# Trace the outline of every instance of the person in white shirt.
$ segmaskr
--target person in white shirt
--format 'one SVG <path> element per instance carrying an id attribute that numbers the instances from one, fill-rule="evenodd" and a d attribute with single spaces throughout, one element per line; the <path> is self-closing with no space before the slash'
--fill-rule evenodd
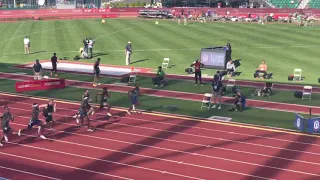
<path id="1" fill-rule="evenodd" d="M 89 40 L 88 47 L 89 51 L 89 54 L 88 52 L 89 58 L 93 58 L 93 46 L 94 42 L 90 37 Z"/>
<path id="2" fill-rule="evenodd" d="M 126 63 L 126 65 L 129 65 L 131 63 L 131 59 L 132 49 L 131 42 L 129 41 L 125 49 Z"/>
<path id="3" fill-rule="evenodd" d="M 82 50 L 81 52 L 81 56 L 79 56 L 83 59 L 87 59 L 88 57 L 88 53 L 86 51 Z"/>
<path id="4" fill-rule="evenodd" d="M 25 54 L 30 54 L 30 41 L 28 37 L 26 36 L 24 39 L 24 44 Z"/>
<path id="5" fill-rule="evenodd" d="M 235 66 L 232 60 L 230 60 L 227 64 L 226 66 L 228 78 L 231 78 L 236 70 Z"/>

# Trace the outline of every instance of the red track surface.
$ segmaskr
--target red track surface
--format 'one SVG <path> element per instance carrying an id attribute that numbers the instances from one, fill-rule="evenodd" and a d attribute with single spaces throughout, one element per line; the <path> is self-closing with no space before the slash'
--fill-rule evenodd
<path id="1" fill-rule="evenodd" d="M 96 126 L 96 131 L 91 133 L 84 128 L 77 127 L 75 120 L 70 117 L 76 113 L 79 105 L 65 102 L 57 102 L 57 112 L 54 116 L 57 122 L 54 131 L 45 130 L 45 134 L 49 140 L 41 140 L 35 137 L 36 129 L 20 137 L 13 135 L 8 138 L 12 141 L 0 149 L 0 176 L 11 179 L 60 179 L 77 179 L 81 180 L 94 179 L 131 179 L 148 180 L 153 179 L 157 180 L 204 179 L 226 179 L 230 180 L 247 179 L 320 179 L 320 140 L 316 137 L 298 135 L 282 132 L 277 132 L 266 129 L 262 130 L 254 127 L 237 126 L 220 123 L 203 122 L 191 120 L 182 120 L 181 118 L 158 114 L 140 114 L 126 115 L 120 110 L 113 110 L 114 117 L 106 119 L 104 110 L 98 111 L 92 118 L 92 125 Z M 0 106 L 9 105 L 16 118 L 11 125 L 15 130 L 25 127 L 28 123 L 31 112 L 31 104 L 35 102 L 41 104 L 47 101 L 25 97 L 17 97 L 1 94 Z"/>
<path id="2" fill-rule="evenodd" d="M 317 115 L 315 114 L 320 114 L 320 107 L 314 106 L 299 105 L 295 104 L 284 103 L 247 99 L 247 106 L 266 109 L 289 112 L 302 113 L 309 114 L 310 107 L 312 110 L 312 114 Z M 197 101 L 201 101 L 203 97 L 203 94 L 199 94 L 182 92 L 175 91 L 161 90 L 146 88 L 140 88 L 142 94 L 160 97 L 166 97 L 179 99 L 186 100 Z M 32 81 L 34 76 L 4 73 L 0 73 L 0 78 L 21 81 Z M 72 80 L 66 80 L 66 85 L 76 87 L 82 88 L 97 89 L 101 89 L 101 87 L 92 87 L 92 83 L 80 81 Z M 109 85 L 105 85 L 110 91 L 127 93 L 133 87 L 112 85 L 108 84 Z M 228 97 L 222 97 L 222 103 L 233 103 L 234 98 Z"/>

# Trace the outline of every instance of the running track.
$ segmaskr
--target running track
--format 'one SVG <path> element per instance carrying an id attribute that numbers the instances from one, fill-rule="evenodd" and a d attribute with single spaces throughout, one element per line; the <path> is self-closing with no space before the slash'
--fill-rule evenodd
<path id="1" fill-rule="evenodd" d="M 30 180 L 47 179 L 74 179 L 84 180 L 91 179 L 95 180 L 110 179 L 169 180 L 192 179 L 226 179 L 230 180 L 249 179 L 302 179 L 311 180 L 320 178 L 320 142 L 319 137 L 308 135 L 301 135 L 297 133 L 218 122 L 207 122 L 182 118 L 171 115 L 149 113 L 126 115 L 122 109 L 112 109 L 114 116 L 108 119 L 103 110 L 98 111 L 92 118 L 92 123 L 96 128 L 96 132 L 87 132 L 85 128 L 79 128 L 71 116 L 76 113 L 79 105 L 71 102 L 57 101 L 57 113 L 54 115 L 57 123 L 54 131 L 45 130 L 48 140 L 43 140 L 34 137 L 36 129 L 20 137 L 13 135 L 8 138 L 12 141 L 0 148 L 0 176 L 5 178 Z M 16 118 L 11 125 L 15 130 L 25 127 L 29 120 L 31 112 L 31 105 L 35 102 L 40 103 L 47 103 L 45 99 L 6 94 L 0 94 L 0 106 L 9 105 Z"/>
<path id="2" fill-rule="evenodd" d="M 300 113 L 309 114 L 311 108 L 313 115 L 320 114 L 320 107 L 294 104 L 276 102 L 256 100 L 251 99 L 247 99 L 246 105 L 257 108 L 272 110 L 288 112 Z M 164 90 L 160 90 L 147 88 L 140 88 L 142 94 L 147 95 L 159 97 L 172 98 L 183 100 L 196 101 L 200 102 L 203 98 L 203 94 L 190 93 L 184 92 Z M 13 80 L 20 81 L 33 81 L 33 76 L 16 74 L 4 73 L 0 72 L 0 78 Z M 66 85 L 79 88 L 96 89 L 102 89 L 102 87 L 92 87 L 92 83 L 88 82 L 72 80 L 66 80 Z M 102 86 L 108 87 L 110 91 L 126 93 L 133 87 L 126 86 L 122 86 L 110 84 Z M 225 95 L 222 99 L 222 103 L 230 104 L 234 102 L 234 98 L 230 97 L 225 97 Z"/>

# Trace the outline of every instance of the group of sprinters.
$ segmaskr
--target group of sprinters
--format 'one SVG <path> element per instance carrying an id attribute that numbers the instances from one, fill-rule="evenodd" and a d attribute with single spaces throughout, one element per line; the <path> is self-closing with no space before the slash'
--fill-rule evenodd
<path id="1" fill-rule="evenodd" d="M 42 133 L 44 128 L 48 128 L 52 130 L 53 122 L 54 122 L 53 118 L 53 114 L 56 110 L 56 106 L 53 100 L 49 100 L 48 104 L 40 105 L 36 103 L 35 102 L 32 106 L 32 116 L 26 129 L 21 129 L 17 132 L 19 137 L 23 131 L 29 130 L 33 128 L 33 126 L 38 126 L 38 129 L 39 137 L 43 139 L 47 139 L 46 138 Z M 13 134 L 13 130 L 10 126 L 10 121 L 14 121 L 14 117 L 10 111 L 9 107 L 5 105 L 4 109 L 4 113 L 0 116 L 2 125 L 3 135 L 3 136 L 0 141 L 0 146 L 3 146 L 2 142 L 3 140 L 7 142 L 8 142 L 8 137 L 12 132 Z M 43 114 L 45 118 L 46 123 L 45 124 L 40 120 L 39 119 L 40 109 L 43 108 Z"/>
<path id="2" fill-rule="evenodd" d="M 21 129 L 17 132 L 19 137 L 25 131 L 31 130 L 34 126 L 38 126 L 38 131 L 40 139 L 47 139 L 43 134 L 44 128 L 49 128 L 47 129 L 53 130 L 54 119 L 53 118 L 53 113 L 56 112 L 56 105 L 53 100 L 49 100 L 48 104 L 40 105 L 35 102 L 32 106 L 32 115 L 28 125 L 26 129 Z M 87 130 L 91 132 L 94 130 L 90 125 L 89 115 L 93 115 L 95 110 L 89 103 L 91 101 L 89 91 L 86 89 L 82 97 L 82 101 L 79 109 L 77 114 L 72 117 L 76 119 L 77 123 L 80 123 L 82 127 L 85 119 L 87 122 Z M 14 117 L 10 110 L 8 106 L 4 106 L 4 113 L 0 116 L 2 125 L 3 136 L 0 140 L 0 146 L 3 146 L 2 141 L 8 142 L 8 136 L 14 132 L 10 125 L 10 121 L 14 121 Z M 128 96 L 131 101 L 132 105 L 127 111 L 128 114 L 131 114 L 131 112 L 136 111 L 136 107 L 138 104 L 138 99 L 141 94 L 138 86 L 136 85 L 134 89 L 128 92 Z M 105 86 L 102 92 L 97 94 L 101 96 L 100 107 L 101 108 L 107 107 L 107 116 L 111 116 L 110 111 L 111 107 L 108 101 L 110 94 Z M 43 123 L 39 118 L 41 108 L 43 108 L 43 114 L 45 118 L 46 123 Z"/>

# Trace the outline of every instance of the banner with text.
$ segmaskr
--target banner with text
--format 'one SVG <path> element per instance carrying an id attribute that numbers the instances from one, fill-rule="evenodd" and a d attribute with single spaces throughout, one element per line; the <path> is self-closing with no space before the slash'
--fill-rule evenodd
<path id="1" fill-rule="evenodd" d="M 65 79 L 46 79 L 44 80 L 33 81 L 25 82 L 17 82 L 15 88 L 16 86 L 16 92 L 20 93 L 21 92 L 32 91 L 45 90 L 54 89 L 58 89 L 65 88 Z"/>

